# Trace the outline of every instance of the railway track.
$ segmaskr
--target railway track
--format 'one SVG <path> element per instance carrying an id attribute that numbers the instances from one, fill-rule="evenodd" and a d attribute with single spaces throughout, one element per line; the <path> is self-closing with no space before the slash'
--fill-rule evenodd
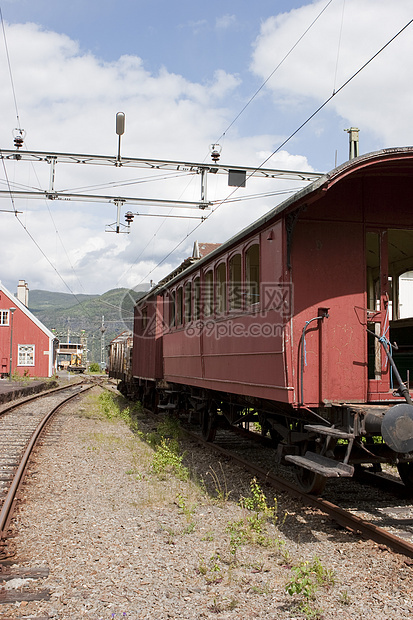
<path id="1" fill-rule="evenodd" d="M 293 479 L 292 468 L 275 465 L 274 450 L 270 440 L 239 428 L 238 433 L 225 429 L 219 429 L 214 443 L 204 441 L 200 435 L 189 424 L 182 427 L 185 432 L 199 443 L 211 450 L 234 461 L 258 478 L 308 505 L 321 511 L 342 527 L 409 557 L 413 557 L 413 506 L 411 494 L 401 482 L 394 477 L 374 476 L 366 472 L 360 480 L 354 479 L 335 480 L 326 490 L 327 499 L 306 494 L 295 485 Z M 116 386 L 109 384 L 100 386 L 116 393 Z M 151 411 L 147 410 L 156 421 L 160 418 Z M 250 441 L 245 439 L 250 434 Z M 241 440 L 238 434 L 243 435 Z"/>
<path id="2" fill-rule="evenodd" d="M 7 546 L 8 529 L 15 505 L 19 489 L 23 481 L 29 460 L 35 446 L 45 427 L 52 417 L 62 406 L 75 397 L 94 386 L 97 383 L 81 381 L 71 385 L 54 389 L 22 399 L 3 408 L 0 412 L 0 559 L 8 555 Z"/>
<path id="3" fill-rule="evenodd" d="M 326 492 L 328 499 L 306 494 L 293 483 L 291 469 L 274 465 L 274 449 L 264 449 L 261 443 L 258 449 L 255 441 L 246 442 L 245 437 L 241 441 L 230 431 L 219 430 L 214 443 L 204 441 L 200 435 L 186 427 L 185 432 L 199 443 L 213 451 L 237 463 L 259 479 L 301 501 L 307 505 L 320 510 L 340 526 L 408 557 L 413 557 L 413 504 L 411 499 L 400 499 L 400 491 L 405 498 L 404 487 L 395 480 L 383 479 L 377 490 L 377 486 L 360 486 L 360 481 L 354 480 L 334 481 L 334 486 L 327 487 Z M 375 485 L 380 483 L 376 476 Z"/>

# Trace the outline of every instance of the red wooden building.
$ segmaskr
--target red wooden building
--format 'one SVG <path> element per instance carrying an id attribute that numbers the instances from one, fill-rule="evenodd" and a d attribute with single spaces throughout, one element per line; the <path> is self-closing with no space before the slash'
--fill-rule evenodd
<path id="1" fill-rule="evenodd" d="M 56 369 L 56 358 L 57 340 L 52 332 L 47 329 L 29 310 L 23 302 L 18 299 L 0 283 L 0 371 L 1 377 L 17 374 L 22 376 L 37 377 L 49 377 L 53 375 Z"/>

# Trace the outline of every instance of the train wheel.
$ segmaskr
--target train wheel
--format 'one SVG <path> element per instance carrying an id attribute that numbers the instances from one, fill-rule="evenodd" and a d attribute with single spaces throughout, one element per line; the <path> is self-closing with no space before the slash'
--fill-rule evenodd
<path id="1" fill-rule="evenodd" d="M 309 494 L 320 495 L 323 491 L 327 482 L 327 478 L 310 470 L 297 466 L 295 470 L 295 475 L 297 483 L 302 491 Z M 320 451 L 320 446 L 312 442 L 305 442 L 300 447 L 300 455 L 304 456 L 305 452 L 308 450 L 316 452 Z"/>
<path id="2" fill-rule="evenodd" d="M 407 462 L 405 463 L 401 463 L 397 464 L 397 467 L 400 477 L 407 488 L 413 491 L 413 462 Z"/>
<path id="3" fill-rule="evenodd" d="M 204 408 L 201 415 L 201 434 L 204 440 L 208 442 L 213 442 L 215 439 L 217 427 L 216 426 L 216 407 L 212 406 Z"/>
<path id="4" fill-rule="evenodd" d="M 324 476 L 303 468 L 297 466 L 295 474 L 297 482 L 299 486 L 302 491 L 309 494 L 320 495 L 323 491 L 325 487 L 327 480 Z"/>

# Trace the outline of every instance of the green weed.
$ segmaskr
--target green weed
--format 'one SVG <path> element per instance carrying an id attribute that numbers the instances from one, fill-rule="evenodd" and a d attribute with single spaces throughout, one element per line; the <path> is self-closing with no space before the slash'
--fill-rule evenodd
<path id="1" fill-rule="evenodd" d="M 297 565 L 292 567 L 293 577 L 286 585 L 286 591 L 290 596 L 297 595 L 302 598 L 298 609 L 308 618 L 316 619 L 321 618 L 322 611 L 318 608 L 314 608 L 311 602 L 315 600 L 315 596 L 317 591 L 320 586 L 330 586 L 335 584 L 334 572 L 323 567 L 319 558 L 315 557 L 312 562 L 306 561 L 301 562 Z"/>
<path id="2" fill-rule="evenodd" d="M 157 431 L 161 436 L 165 437 L 169 437 L 178 440 L 180 435 L 180 427 L 179 420 L 175 417 L 169 416 L 165 416 L 158 426 Z"/>
<path id="3" fill-rule="evenodd" d="M 271 546 L 275 544 L 274 540 L 267 534 L 266 530 L 267 522 L 271 520 L 275 525 L 277 518 L 277 501 L 274 497 L 274 506 L 270 507 L 267 503 L 267 498 L 255 478 L 250 482 L 251 496 L 246 498 L 242 497 L 239 502 L 240 506 L 249 513 L 238 521 L 234 521 L 229 523 L 226 530 L 230 535 L 229 545 L 231 554 L 235 559 L 238 548 L 242 545 L 247 543 L 258 544 L 262 546 Z"/>
<path id="4" fill-rule="evenodd" d="M 207 472 L 207 475 L 211 476 L 214 486 L 216 495 L 216 499 L 221 502 L 225 502 L 228 501 L 231 491 L 228 491 L 226 480 L 221 461 L 219 464 L 223 480 L 222 483 L 219 476 L 214 469 L 210 466 L 210 471 Z"/>
<path id="5" fill-rule="evenodd" d="M 190 534 L 195 530 L 196 526 L 194 522 L 191 522 L 183 529 L 182 534 L 183 535 Z"/>
<path id="6" fill-rule="evenodd" d="M 269 507 L 267 503 L 267 499 L 265 494 L 258 483 L 255 477 L 250 481 L 251 496 L 247 498 L 242 497 L 239 502 L 240 506 L 255 513 L 256 518 L 262 520 L 276 520 L 277 508 L 277 501 L 274 497 L 274 507 Z"/>
<path id="7" fill-rule="evenodd" d="M 179 445 L 176 440 L 163 438 L 155 451 L 152 461 L 152 468 L 157 475 L 162 478 L 169 474 L 173 474 L 182 480 L 188 480 L 189 476 L 189 472 L 187 468 L 183 466 L 182 462 L 184 455 L 179 453 Z"/>
<path id="8" fill-rule="evenodd" d="M 350 597 L 346 589 L 341 594 L 339 599 L 341 604 L 346 605 L 350 605 L 351 603 Z"/>
<path id="9" fill-rule="evenodd" d="M 255 585 L 251 586 L 251 591 L 257 594 L 265 594 L 265 595 L 269 594 L 273 592 L 273 588 L 268 581 L 262 585 L 258 586 Z"/>
<path id="10" fill-rule="evenodd" d="M 215 553 L 206 561 L 204 557 L 200 557 L 199 562 L 198 569 L 198 573 L 204 576 L 208 584 L 213 584 L 220 583 L 223 578 L 222 574 L 221 561 L 219 554 Z"/>
<path id="11" fill-rule="evenodd" d="M 196 510 L 196 504 L 194 504 L 188 505 L 188 498 L 180 493 L 179 493 L 176 498 L 176 503 L 189 522 Z"/>
<path id="12" fill-rule="evenodd" d="M 122 420 L 130 427 L 132 431 L 137 432 L 138 430 L 138 426 L 136 418 L 137 413 L 140 411 L 140 407 L 139 403 L 132 405 L 126 405 L 127 401 L 120 396 L 118 396 L 107 391 L 103 391 L 98 397 L 98 406 L 101 413 L 110 421 Z"/>

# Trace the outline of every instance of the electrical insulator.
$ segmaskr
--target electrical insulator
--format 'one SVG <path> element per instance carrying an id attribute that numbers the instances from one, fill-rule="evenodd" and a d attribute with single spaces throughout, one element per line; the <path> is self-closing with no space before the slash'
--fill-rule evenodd
<path id="1" fill-rule="evenodd" d="M 211 157 L 214 162 L 215 163 L 219 161 L 222 148 L 221 145 L 217 144 L 211 144 L 210 147 Z"/>
<path id="2" fill-rule="evenodd" d="M 18 149 L 22 147 L 24 142 L 25 134 L 26 133 L 24 129 L 16 128 L 12 131 L 14 142 L 14 146 Z"/>
<path id="3" fill-rule="evenodd" d="M 17 135 L 14 139 L 14 144 L 17 149 L 21 148 L 23 145 L 24 140 L 22 136 L 21 135 Z"/>
<path id="4" fill-rule="evenodd" d="M 132 212 L 128 211 L 125 215 L 125 219 L 127 223 L 128 227 L 132 223 L 134 218 L 134 214 Z"/>

